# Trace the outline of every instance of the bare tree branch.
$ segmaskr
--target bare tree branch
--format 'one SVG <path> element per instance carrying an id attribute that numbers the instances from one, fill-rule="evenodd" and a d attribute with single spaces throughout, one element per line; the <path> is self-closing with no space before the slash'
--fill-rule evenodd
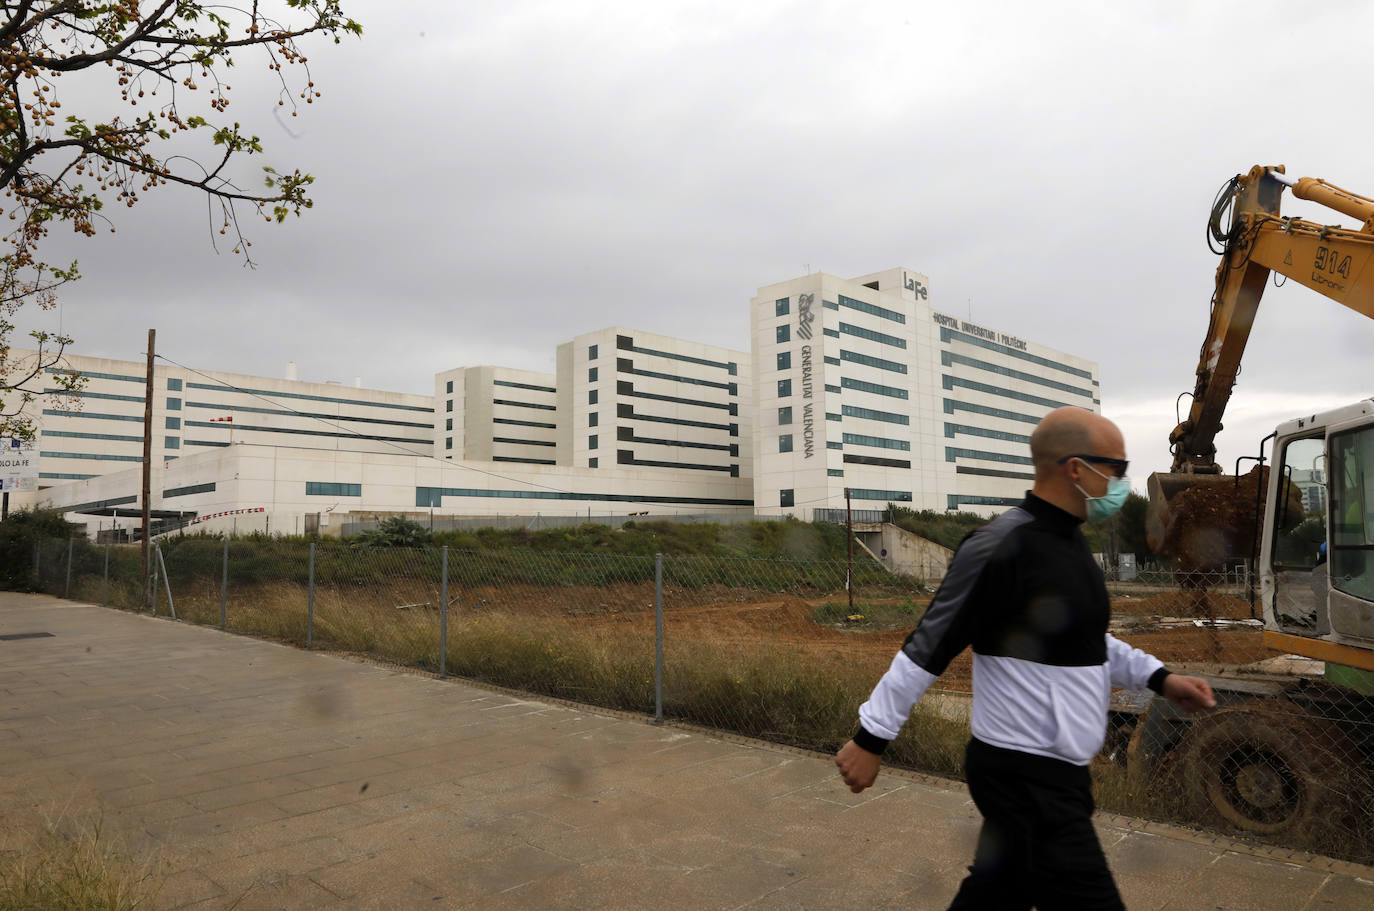
<path id="1" fill-rule="evenodd" d="M 61 269 L 41 261 L 38 252 L 53 226 L 65 223 L 79 234 L 94 235 L 100 223 L 115 227 L 103 210 L 112 202 L 130 207 L 155 188 L 179 185 L 218 203 L 223 223 L 213 226 L 239 238 L 235 251 L 251 266 L 236 207 L 243 204 L 277 222 L 312 205 L 306 191 L 314 178 L 300 171 L 264 169 L 264 186 L 257 190 L 241 187 L 227 176 L 234 161 L 264 152 L 260 140 L 231 120 L 216 123 L 230 103 L 221 73 L 254 52 L 282 86 L 281 104 L 318 98 L 300 42 L 312 36 L 361 35 L 361 27 L 343 14 L 339 0 L 233 0 L 227 3 L 175 0 L 141 4 L 135 0 L 17 0 L 0 5 L 0 153 L 0 211 L 9 232 L 0 236 L 0 315 L 11 314 L 27 303 L 53 307 L 58 289 L 78 277 L 75 264 Z M 125 120 L 115 113 L 101 123 L 66 114 L 61 103 L 62 76 L 85 71 L 108 72 L 123 104 L 139 109 L 146 90 L 155 98 L 168 87 L 172 97 Z M 38 333 L 38 365 L 11 379 L 10 321 L 0 320 L 0 432 L 23 422 L 5 409 L 5 393 L 32 394 L 23 387 L 59 358 L 70 340 Z M 201 98 L 206 115 L 185 113 L 183 94 Z M 200 153 L 184 151 L 187 139 L 205 142 Z M 72 389 L 79 381 L 63 379 L 58 384 Z"/>

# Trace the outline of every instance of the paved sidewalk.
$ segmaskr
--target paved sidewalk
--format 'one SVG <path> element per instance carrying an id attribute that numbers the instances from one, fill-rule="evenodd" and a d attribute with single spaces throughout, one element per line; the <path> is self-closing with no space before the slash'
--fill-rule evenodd
<path id="1" fill-rule="evenodd" d="M 0 641 L 0 818 L 16 819 L 25 808 L 104 808 L 106 824 L 135 849 L 163 857 L 168 876 L 160 908 L 237 909 L 717 909 L 946 908 L 970 857 L 979 819 L 962 786 L 888 771 L 862 796 L 845 790 L 827 758 L 506 694 L 172 622 L 38 596 L 0 593 L 0 635 L 49 632 L 51 636 Z M 1374 869 L 1322 859 L 1254 852 L 1230 841 L 1105 815 L 1098 826 L 1130 909 L 1282 911 L 1374 909 Z"/>

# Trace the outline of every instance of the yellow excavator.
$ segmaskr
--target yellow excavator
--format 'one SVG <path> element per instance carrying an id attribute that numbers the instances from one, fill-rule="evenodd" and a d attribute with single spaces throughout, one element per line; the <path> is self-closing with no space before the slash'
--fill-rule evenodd
<path id="1" fill-rule="evenodd" d="M 1272 271 L 1374 319 L 1374 201 L 1313 178 L 1289 179 L 1283 166 L 1258 166 L 1223 185 L 1212 207 L 1208 230 L 1221 259 L 1189 413 L 1170 434 L 1173 470 L 1148 478 L 1147 536 L 1152 550 L 1177 556 L 1182 567 L 1201 568 L 1235 558 L 1254 559 L 1263 609 L 1265 646 L 1277 654 L 1303 657 L 1321 673 L 1298 678 L 1255 672 L 1237 675 L 1207 673 L 1218 693 L 1219 709 L 1192 722 L 1157 699 L 1135 727 L 1129 749 L 1132 771 L 1173 769 L 1202 821 L 1323 846 L 1316 833 L 1369 831 L 1374 789 L 1374 398 L 1286 421 L 1273 433 L 1272 467 L 1264 471 L 1264 442 L 1247 486 L 1217 465 L 1215 443 L 1260 301 Z M 1280 214 L 1283 190 L 1359 221 L 1359 227 L 1328 225 Z"/>
<path id="2" fill-rule="evenodd" d="M 1148 481 L 1147 537 L 1153 552 L 1185 556 L 1190 544 L 1213 551 L 1217 562 L 1229 558 L 1254 556 L 1251 539 L 1198 540 L 1176 526 L 1180 517 L 1170 508 L 1180 495 L 1203 486 L 1219 490 L 1236 479 L 1224 476 L 1216 458 L 1215 437 L 1222 428 L 1222 417 L 1230 399 L 1263 292 L 1273 271 L 1309 287 L 1374 319 L 1374 271 L 1368 268 L 1374 255 L 1374 202 L 1314 178 L 1288 179 L 1283 166 L 1255 166 L 1248 174 L 1234 176 L 1216 196 L 1208 225 L 1209 241 L 1220 255 L 1208 330 L 1202 345 L 1189 414 L 1169 435 L 1173 459 L 1171 472 L 1152 474 Z M 1320 203 L 1362 222 L 1357 230 L 1280 215 L 1281 195 L 1286 187 L 1298 198 Z M 1188 568 L 1202 568 L 1207 562 L 1197 559 Z"/>

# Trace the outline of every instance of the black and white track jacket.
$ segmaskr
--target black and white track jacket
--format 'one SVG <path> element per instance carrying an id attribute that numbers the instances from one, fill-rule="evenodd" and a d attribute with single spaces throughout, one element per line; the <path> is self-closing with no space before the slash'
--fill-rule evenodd
<path id="1" fill-rule="evenodd" d="M 1104 742 L 1111 688 L 1159 689 L 1168 672 L 1157 659 L 1107 634 L 1111 605 L 1103 577 L 1080 530 L 1081 520 L 1029 492 L 1025 500 L 967 537 L 956 552 L 933 602 L 859 713 L 861 728 L 854 740 L 860 746 L 878 754 L 895 738 L 916 702 L 955 656 L 971 645 L 973 650 L 972 735 L 988 744 L 1087 766 Z"/>

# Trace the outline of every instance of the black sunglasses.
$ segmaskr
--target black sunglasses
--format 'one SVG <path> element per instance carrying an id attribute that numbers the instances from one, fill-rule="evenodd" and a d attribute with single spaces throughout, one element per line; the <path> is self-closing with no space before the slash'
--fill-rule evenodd
<path id="1" fill-rule="evenodd" d="M 1066 456 L 1058 460 L 1058 464 L 1064 464 L 1071 459 L 1078 459 L 1087 463 L 1110 466 L 1115 469 L 1115 476 L 1119 478 L 1125 477 L 1129 463 L 1128 460 L 1091 455 L 1075 454 Z"/>

